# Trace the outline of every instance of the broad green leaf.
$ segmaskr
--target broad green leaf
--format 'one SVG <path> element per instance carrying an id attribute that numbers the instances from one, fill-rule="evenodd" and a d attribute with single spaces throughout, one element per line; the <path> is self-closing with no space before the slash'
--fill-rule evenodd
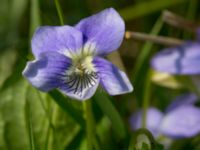
<path id="1" fill-rule="evenodd" d="M 5 149 L 14 150 L 29 150 L 29 144 L 28 135 L 26 131 L 25 112 L 24 113 L 26 102 L 27 83 L 22 80 L 20 80 L 8 88 L 5 89 L 1 91 L 0 96 L 0 112 L 2 116 L 3 122 L 4 120 L 3 132 L 5 145 Z"/>
<path id="2" fill-rule="evenodd" d="M 9 29 L 9 37 L 8 37 L 11 43 L 15 42 L 16 38 L 17 38 L 19 33 L 18 34 L 18 29 L 20 21 L 20 20 L 22 16 L 25 11 L 26 7 L 28 3 L 28 1 L 26 0 L 12 0 L 10 4 L 11 4 L 9 8 L 10 11 L 7 11 L 7 12 L 9 16 L 9 21 L 8 25 Z"/>
<path id="3" fill-rule="evenodd" d="M 60 108 L 48 94 L 44 93 L 42 93 L 31 87 L 30 86 L 27 95 L 27 101 L 30 105 L 29 110 L 29 114 L 31 114 L 31 118 L 33 133 L 35 149 L 38 150 L 62 150 L 73 142 L 80 130 L 80 126 L 74 121 L 72 117 L 71 117 Z"/>
<path id="4" fill-rule="evenodd" d="M 19 82 L 22 78 L 22 70 L 23 70 L 25 65 L 25 61 L 21 58 L 18 58 L 18 59 L 15 63 L 12 70 L 12 75 L 11 73 L 9 77 L 7 77 L 7 78 L 4 82 L 1 88 L 3 90 L 9 88 L 14 85 L 14 84 Z"/>
<path id="5" fill-rule="evenodd" d="M 8 49 L 4 50 L 4 51 L 0 53 L 0 89 L 6 79 L 11 75 L 14 64 L 16 60 L 16 50 L 12 49 Z"/>
<path id="6" fill-rule="evenodd" d="M 77 124 L 69 114 L 68 114 L 61 108 L 55 103 L 55 108 L 54 106 L 53 111 L 54 111 L 52 121 L 54 126 L 53 137 L 52 150 L 58 149 L 56 150 L 62 150 L 66 147 L 73 142 L 74 138 L 76 138 L 76 136 L 79 132 L 81 128 L 80 128 L 79 124 Z M 52 102 L 54 102 L 53 100 Z"/>

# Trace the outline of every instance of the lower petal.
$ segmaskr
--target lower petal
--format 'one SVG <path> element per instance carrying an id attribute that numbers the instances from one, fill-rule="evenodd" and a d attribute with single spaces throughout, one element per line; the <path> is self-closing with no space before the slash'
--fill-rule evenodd
<path id="1" fill-rule="evenodd" d="M 99 84 L 99 79 L 94 80 L 96 81 L 92 81 L 93 83 L 89 86 L 85 87 L 85 85 L 79 81 L 78 82 L 78 78 L 77 80 L 73 86 L 74 87 L 70 87 L 70 85 L 68 84 L 63 85 L 65 86 L 60 87 L 60 90 L 65 94 L 73 99 L 81 100 L 81 101 L 89 99 L 94 95 L 95 91 L 96 91 Z"/>
<path id="2" fill-rule="evenodd" d="M 28 62 L 23 72 L 23 76 L 35 87 L 43 91 L 49 91 L 60 86 L 62 86 L 63 82 L 63 78 L 65 74 L 65 71 L 69 68 L 71 64 L 71 60 L 65 56 L 61 54 L 54 52 L 50 52 L 48 53 L 44 53 L 37 59 L 33 61 Z"/>
<path id="3" fill-rule="evenodd" d="M 200 109 L 196 107 L 192 106 L 182 106 L 178 108 L 177 108 L 166 115 L 163 119 L 163 121 L 160 128 L 162 134 L 163 134 L 172 138 L 183 138 L 195 136 L 196 134 L 200 133 L 200 125 L 199 127 L 200 121 Z"/>
<path id="4" fill-rule="evenodd" d="M 126 93 L 134 91 L 133 90 L 133 88 L 128 78 L 125 73 L 121 71 L 114 65 L 108 61 L 104 59 L 99 57 L 95 57 L 93 61 L 94 65 L 95 63 L 95 68 L 96 68 L 100 78 L 100 83 L 106 90 L 110 95 L 117 95 Z"/>

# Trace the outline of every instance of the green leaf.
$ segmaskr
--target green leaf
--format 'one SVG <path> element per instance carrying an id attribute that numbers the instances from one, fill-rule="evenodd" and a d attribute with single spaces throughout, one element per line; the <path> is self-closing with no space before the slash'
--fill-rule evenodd
<path id="1" fill-rule="evenodd" d="M 148 144 L 144 143 L 142 143 L 142 147 L 141 150 L 151 150 L 148 146 Z"/>
<path id="2" fill-rule="evenodd" d="M 52 98 L 60 107 L 61 108 L 73 118 L 81 127 L 85 127 L 85 121 L 82 116 L 81 113 L 82 115 L 82 113 L 78 111 L 78 110 L 74 108 L 74 106 L 70 103 L 68 98 L 64 96 L 59 92 L 55 90 L 53 92 L 52 90 L 49 94 Z"/>
<path id="3" fill-rule="evenodd" d="M 0 91 L 1 89 L 3 90 L 7 88 L 9 88 L 13 85 L 18 82 L 22 79 L 22 70 L 23 70 L 25 65 L 25 61 L 23 59 L 19 58 L 18 59 L 15 63 L 14 68 L 12 71 L 12 75 L 11 73 L 10 75 L 4 82 L 1 88 L 0 87 Z"/>
<path id="4" fill-rule="evenodd" d="M 85 130 L 81 128 L 73 119 L 68 113 L 64 113 L 66 112 L 61 108 L 50 98 L 51 102 L 53 102 L 52 115 L 52 123 L 54 127 L 53 128 L 53 133 L 51 137 L 51 141 L 48 146 L 48 149 L 46 150 L 62 150 L 73 142 L 76 137 L 79 133 L 80 130 Z"/>
<path id="5" fill-rule="evenodd" d="M 74 136 L 72 141 L 66 146 L 66 150 L 77 149 L 78 149 L 81 143 L 81 141 L 82 141 L 85 134 L 86 133 L 82 130 L 78 130 L 80 131 Z"/>
<path id="6" fill-rule="evenodd" d="M 6 50 L 0 53 L 0 73 L 1 71 L 0 76 L 0 89 L 6 79 L 11 75 L 14 64 L 16 60 L 16 51 L 13 49 L 6 49 Z"/>
<path id="7" fill-rule="evenodd" d="M 29 132 L 27 133 L 29 134 L 30 148 L 31 150 L 35 150 L 35 146 L 36 148 L 35 144 L 33 132 L 32 118 L 31 113 L 29 110 L 30 110 L 30 105 L 28 101 L 26 103 L 26 110 L 25 108 L 26 112 L 26 119 L 27 123 L 26 121 L 27 127 Z"/>
<path id="8" fill-rule="evenodd" d="M 104 114 L 109 118 L 113 126 L 112 126 L 115 132 L 119 138 L 125 138 L 126 134 L 126 132 L 124 124 L 119 113 L 115 107 L 105 94 L 103 92 L 97 91 L 94 97 L 94 99 L 97 103 L 101 109 Z"/>
<path id="9" fill-rule="evenodd" d="M 0 149 L 4 150 L 6 146 L 4 136 L 4 128 L 5 122 L 3 118 L 2 113 L 0 113 Z"/>
<path id="10" fill-rule="evenodd" d="M 134 133 L 132 138 L 130 142 L 129 149 L 130 150 L 164 150 L 164 149 L 163 145 L 160 144 L 156 142 L 153 136 L 147 129 L 143 128 L 142 128 L 140 129 L 139 129 Z"/>
<path id="11" fill-rule="evenodd" d="M 26 99 L 26 117 L 27 125 L 29 133 L 29 138 L 30 142 L 32 148 L 33 147 L 37 150 L 45 150 L 45 146 L 46 138 L 49 128 L 49 124 L 51 124 L 51 120 L 49 120 L 50 110 L 49 112 L 50 107 L 48 104 L 47 98 L 46 94 L 41 93 L 32 87 L 30 85 L 27 90 Z"/>
<path id="12" fill-rule="evenodd" d="M 24 113 L 26 101 L 27 83 L 22 80 L 20 80 L 8 88 L 5 89 L 1 91 L 0 96 L 0 112 L 2 116 L 3 122 L 4 120 L 3 133 L 4 141 L 5 145 L 5 149 L 14 150 L 29 150 L 29 146 L 28 135 L 26 131 L 25 112 Z"/>
<path id="13" fill-rule="evenodd" d="M 9 40 L 12 44 L 14 40 L 15 42 L 17 37 L 18 38 L 19 31 L 18 29 L 21 17 L 22 17 L 23 13 L 24 13 L 27 6 L 28 2 L 27 0 L 12 0 L 11 3 L 10 7 L 8 12 L 9 12 L 9 21 L 8 25 L 9 31 L 8 29 L 9 34 L 8 32 Z"/>

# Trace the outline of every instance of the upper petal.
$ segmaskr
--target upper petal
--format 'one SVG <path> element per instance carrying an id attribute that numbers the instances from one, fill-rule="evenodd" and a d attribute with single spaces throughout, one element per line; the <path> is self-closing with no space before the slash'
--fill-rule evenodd
<path id="1" fill-rule="evenodd" d="M 69 68 L 71 64 L 71 60 L 65 56 L 61 54 L 54 52 L 50 52 L 48 53 L 44 53 L 40 55 L 40 57 L 33 61 L 28 62 L 23 72 L 23 74 L 32 85 L 37 88 L 43 91 L 49 91 L 55 88 L 59 87 L 63 85 L 63 78 L 65 74 L 65 71 Z"/>
<path id="2" fill-rule="evenodd" d="M 100 78 L 100 83 L 110 95 L 117 95 L 126 93 L 134 91 L 133 90 L 133 88 L 128 78 L 125 73 L 119 70 L 118 68 L 108 61 L 104 59 L 99 57 L 95 57 L 93 61 L 94 64 Z"/>
<path id="3" fill-rule="evenodd" d="M 168 136 L 172 138 L 182 138 L 195 136 L 196 134 L 200 133 L 200 116 L 200 109 L 196 107 L 192 106 L 186 106 L 186 105 L 177 108 L 167 114 L 163 119 L 163 121 L 161 125 L 160 130 L 163 134 Z"/>
<path id="4" fill-rule="evenodd" d="M 71 52 L 73 54 L 79 52 L 80 52 L 83 42 L 83 37 L 81 32 L 73 27 L 67 26 L 42 26 L 44 27 L 39 27 L 34 34 L 33 39 L 32 37 L 31 45 L 33 54 L 37 57 L 42 53 L 47 52 L 52 52 L 50 51 L 57 52 L 64 54 L 68 56 L 71 56 Z"/>
<path id="5" fill-rule="evenodd" d="M 146 123 L 147 129 L 151 131 L 151 132 L 154 136 L 158 136 L 159 132 L 159 127 L 163 117 L 164 116 L 163 113 L 158 110 L 158 109 L 152 107 L 148 109 L 147 114 L 147 118 Z M 133 130 L 135 130 L 141 128 L 142 128 L 142 111 L 143 110 L 139 111 L 133 114 L 130 119 L 130 123 Z"/>
<path id="6" fill-rule="evenodd" d="M 152 59 L 151 64 L 154 69 L 158 71 L 163 72 L 174 74 L 182 74 L 189 75 L 196 74 L 200 74 L 200 44 L 198 43 L 186 42 L 186 43 L 180 46 L 172 48 L 168 48 L 157 53 Z"/>
<path id="7" fill-rule="evenodd" d="M 95 47 L 96 53 L 98 55 L 104 55 L 109 53 L 115 50 L 120 46 L 124 36 L 125 29 L 125 25 L 123 20 L 119 14 L 112 8 L 111 8 L 103 10 L 99 13 L 92 16 L 84 19 L 79 22 L 76 26 L 76 28 L 80 30 L 83 34 L 85 39 L 86 45 L 91 45 L 87 43 L 91 43 L 96 46 Z"/>

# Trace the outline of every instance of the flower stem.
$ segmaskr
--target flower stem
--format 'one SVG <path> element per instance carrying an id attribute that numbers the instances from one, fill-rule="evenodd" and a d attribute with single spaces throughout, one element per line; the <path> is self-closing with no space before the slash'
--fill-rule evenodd
<path id="1" fill-rule="evenodd" d="M 173 46 L 180 45 L 184 43 L 184 41 L 180 40 L 175 38 L 167 37 L 152 35 L 147 34 L 143 33 L 128 31 L 126 31 L 125 36 L 126 39 L 130 39 L 131 38 L 137 40 L 150 41 L 156 43 L 165 45 L 169 46 Z"/>
<path id="2" fill-rule="evenodd" d="M 91 100 L 85 100 L 83 103 L 83 107 L 86 123 L 86 128 L 87 144 L 87 150 L 92 150 L 93 148 L 93 144 L 92 144 L 95 137 L 94 134 L 94 123 L 91 107 Z"/>
<path id="3" fill-rule="evenodd" d="M 63 25 L 64 25 L 64 23 L 63 14 L 58 0 L 54 0 L 57 11 L 60 21 L 60 24 Z"/>
<path id="4" fill-rule="evenodd" d="M 180 28 L 193 32 L 195 32 L 198 26 L 195 22 L 190 21 L 178 15 L 166 10 L 167 11 L 163 11 L 162 16 L 163 21 L 169 24 L 170 25 Z"/>
<path id="5" fill-rule="evenodd" d="M 144 91 L 143 104 L 142 109 L 143 107 L 142 118 L 142 127 L 145 128 L 146 128 L 147 113 L 149 105 L 149 102 L 151 90 L 151 83 L 152 71 L 150 70 L 149 69 L 148 74 L 146 80 L 146 84 L 144 88 L 145 88 Z"/>

